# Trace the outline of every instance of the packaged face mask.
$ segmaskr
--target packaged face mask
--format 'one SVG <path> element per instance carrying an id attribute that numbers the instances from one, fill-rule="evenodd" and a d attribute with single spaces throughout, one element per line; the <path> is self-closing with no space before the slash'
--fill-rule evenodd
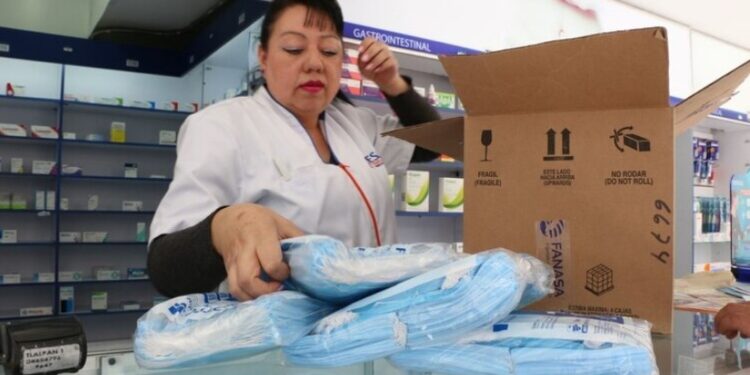
<path id="1" fill-rule="evenodd" d="M 134 355 L 139 366 L 152 369 L 184 367 L 205 364 L 246 357 L 286 345 L 302 337 L 310 331 L 316 322 L 333 311 L 328 305 L 297 292 L 283 291 L 260 297 L 252 301 L 238 302 L 227 294 L 212 293 L 208 294 L 195 294 L 174 298 L 157 305 L 139 319 L 134 337 Z"/>
<path id="2" fill-rule="evenodd" d="M 291 271 L 289 282 L 287 286 L 324 301 L 342 305 L 350 303 L 396 284 L 402 281 L 449 263 L 459 258 L 459 254 L 448 243 L 432 243 L 400 244 L 373 248 L 363 247 L 349 248 L 340 241 L 329 237 L 311 235 L 283 241 L 282 246 L 285 261 L 289 264 Z"/>
<path id="3" fill-rule="evenodd" d="M 492 375 L 511 374 L 592 374 L 658 375 L 650 334 L 650 324 L 645 321 L 621 317 L 603 318 L 576 316 L 554 313 L 543 314 L 519 313 L 470 334 L 453 344 L 404 351 L 388 357 L 392 364 L 404 370 L 415 371 L 438 371 L 447 375 L 482 374 Z"/>
<path id="4" fill-rule="evenodd" d="M 533 257 L 505 251 L 488 251 L 464 258 L 396 285 L 346 307 L 328 316 L 316 325 L 313 332 L 284 349 L 287 359 L 294 365 L 313 367 L 328 367 L 348 365 L 378 358 L 402 351 L 406 348 L 419 348 L 455 342 L 465 335 L 491 323 L 505 317 L 522 303 L 529 303 L 550 292 L 551 272 L 549 267 Z"/>

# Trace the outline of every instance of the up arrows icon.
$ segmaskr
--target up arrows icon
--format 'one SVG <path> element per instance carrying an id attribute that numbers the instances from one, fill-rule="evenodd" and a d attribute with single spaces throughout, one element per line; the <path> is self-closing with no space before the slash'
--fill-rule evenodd
<path id="1" fill-rule="evenodd" d="M 550 129 L 546 132 L 547 138 L 547 155 L 542 159 L 545 161 L 567 161 L 574 160 L 574 156 L 570 155 L 571 151 L 571 136 L 572 132 L 568 129 L 564 128 L 561 133 L 562 143 L 562 155 L 557 155 L 556 141 L 557 133 L 554 129 Z"/>

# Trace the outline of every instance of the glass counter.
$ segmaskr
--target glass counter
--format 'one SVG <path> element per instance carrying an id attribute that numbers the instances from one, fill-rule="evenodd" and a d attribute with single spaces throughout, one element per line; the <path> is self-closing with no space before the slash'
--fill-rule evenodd
<path id="1" fill-rule="evenodd" d="M 317 369 L 293 367 L 287 365 L 280 350 L 269 352 L 241 360 L 178 370 L 163 370 L 155 371 L 140 369 L 136 363 L 132 351 L 132 342 L 127 340 L 89 343 L 87 365 L 78 373 L 84 375 L 165 374 L 210 374 L 229 375 L 233 374 L 254 375 L 417 375 L 413 373 L 405 373 L 393 367 L 384 359 L 346 367 Z M 693 326 L 693 313 L 675 312 L 674 317 L 674 335 L 653 335 L 653 344 L 658 366 L 661 374 L 698 375 L 750 374 L 750 351 L 742 351 L 738 354 L 733 348 L 738 344 L 722 338 L 706 344 L 694 345 Z M 0 375 L 6 374 L 0 367 Z M 428 375 L 423 372 L 418 375 Z"/>

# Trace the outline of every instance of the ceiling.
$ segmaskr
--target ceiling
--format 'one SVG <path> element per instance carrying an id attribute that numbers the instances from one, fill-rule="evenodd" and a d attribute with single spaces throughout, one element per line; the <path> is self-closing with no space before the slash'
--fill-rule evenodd
<path id="1" fill-rule="evenodd" d="M 224 0 L 116 0 L 109 0 L 106 10 L 99 20 L 96 27 L 100 30 L 113 28 L 164 31 L 175 31 L 187 28 L 195 21 L 206 15 L 221 4 Z"/>
<path id="2" fill-rule="evenodd" d="M 82 38 L 116 41 L 165 48 L 179 48 L 193 30 L 200 27 L 216 10 L 230 2 L 244 0 L 0 0 L 0 26 Z M 687 26 L 750 51 L 750 0 L 617 0 Z"/>
<path id="3" fill-rule="evenodd" d="M 750 1 L 745 0 L 620 0 L 620 1 L 690 27 L 701 32 L 750 51 Z"/>
<path id="4" fill-rule="evenodd" d="M 216 11 L 230 2 L 243 0 L 8 0 L 0 0 L 0 26 L 17 29 L 81 38 L 121 42 L 143 46 L 180 49 L 190 38 Z"/>

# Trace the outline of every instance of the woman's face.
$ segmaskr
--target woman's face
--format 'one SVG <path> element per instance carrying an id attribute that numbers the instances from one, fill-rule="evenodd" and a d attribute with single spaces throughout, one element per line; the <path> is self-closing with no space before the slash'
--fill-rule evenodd
<path id="1" fill-rule="evenodd" d="M 284 10 L 273 25 L 266 49 L 260 48 L 258 53 L 261 66 L 263 70 L 267 86 L 274 98 L 300 118 L 318 116 L 332 101 L 339 89 L 343 57 L 343 47 L 341 39 L 327 18 L 320 24 L 318 17 L 325 17 L 319 14 L 309 14 L 306 7 L 297 4 Z"/>

